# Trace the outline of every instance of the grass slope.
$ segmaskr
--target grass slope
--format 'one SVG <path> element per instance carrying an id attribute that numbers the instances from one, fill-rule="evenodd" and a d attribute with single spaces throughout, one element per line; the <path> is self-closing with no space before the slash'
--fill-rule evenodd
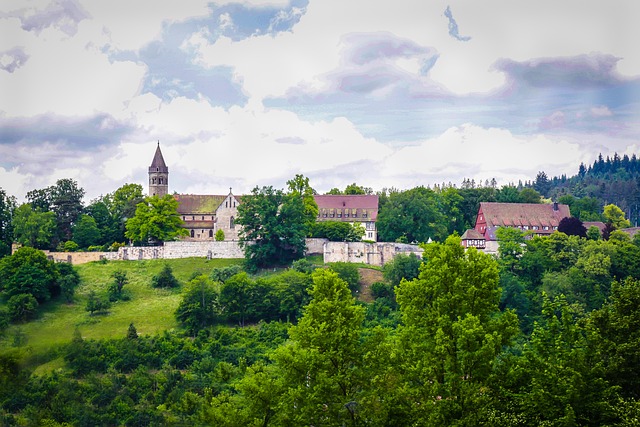
<path id="1" fill-rule="evenodd" d="M 197 271 L 208 275 L 213 268 L 242 263 L 241 259 L 221 259 L 188 258 L 171 260 L 113 261 L 105 263 L 95 262 L 76 266 L 81 278 L 81 285 L 76 291 L 74 302 L 69 304 L 57 300 L 41 306 L 40 315 L 36 320 L 9 328 L 0 342 L 0 350 L 12 347 L 16 334 L 21 336 L 26 355 L 32 365 L 38 365 L 55 358 L 56 349 L 70 341 L 76 328 L 80 330 L 83 337 L 97 339 L 119 337 L 125 336 L 130 323 L 134 323 L 139 334 L 153 334 L 177 327 L 174 312 L 180 301 L 181 289 L 155 289 L 151 287 L 151 278 L 159 272 L 166 262 L 172 267 L 175 276 L 183 285 Z M 85 309 L 88 294 L 92 289 L 98 296 L 105 296 L 109 285 L 113 281 L 111 274 L 117 270 L 126 271 L 129 281 L 124 288 L 131 296 L 131 300 L 115 302 L 107 314 L 96 314 L 91 317 Z"/>

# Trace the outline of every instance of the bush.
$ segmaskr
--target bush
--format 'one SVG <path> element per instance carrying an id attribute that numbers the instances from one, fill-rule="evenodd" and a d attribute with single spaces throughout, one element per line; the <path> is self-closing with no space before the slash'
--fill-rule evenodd
<path id="1" fill-rule="evenodd" d="M 63 248 L 64 252 L 75 252 L 79 250 L 79 246 L 76 242 L 72 241 L 66 241 L 65 243 L 64 241 Z"/>
<path id="2" fill-rule="evenodd" d="M 394 294 L 393 290 L 393 286 L 387 284 L 383 282 L 376 282 L 371 285 L 371 292 L 373 297 L 377 299 L 380 298 L 392 298 Z"/>
<path id="3" fill-rule="evenodd" d="M 422 262 L 420 258 L 413 253 L 409 254 L 410 255 L 399 254 L 391 261 L 384 265 L 383 270 L 384 278 L 394 286 L 396 286 L 400 283 L 402 279 L 412 280 L 418 277 L 419 273 L 419 269 Z"/>
<path id="4" fill-rule="evenodd" d="M 214 268 L 210 274 L 210 278 L 214 281 L 224 283 L 230 278 L 238 273 L 242 272 L 242 268 L 239 264 L 235 264 L 225 267 Z"/>
<path id="5" fill-rule="evenodd" d="M 154 288 L 174 288 L 179 286 L 180 284 L 173 274 L 172 268 L 167 264 L 165 264 L 162 270 L 158 274 L 153 276 L 151 283 Z"/>
<path id="6" fill-rule="evenodd" d="M 218 230 L 215 234 L 215 240 L 218 241 L 224 241 L 225 239 L 225 234 L 223 230 L 222 229 L 218 229 Z"/>
<path id="7" fill-rule="evenodd" d="M 109 301 L 103 299 L 96 296 L 95 292 L 91 291 L 88 296 L 87 304 L 84 309 L 89 312 L 91 316 L 95 313 L 105 312 L 109 309 L 110 305 Z"/>
<path id="8" fill-rule="evenodd" d="M 313 272 L 317 267 L 313 265 L 310 261 L 304 258 L 297 260 L 292 263 L 291 269 L 302 273 L 309 274 Z"/>
<path id="9" fill-rule="evenodd" d="M 34 318 L 36 314 L 38 306 L 37 300 L 30 294 L 19 294 L 11 297 L 7 303 L 7 307 L 10 318 L 14 321 L 21 321 L 26 322 L 26 321 Z"/>

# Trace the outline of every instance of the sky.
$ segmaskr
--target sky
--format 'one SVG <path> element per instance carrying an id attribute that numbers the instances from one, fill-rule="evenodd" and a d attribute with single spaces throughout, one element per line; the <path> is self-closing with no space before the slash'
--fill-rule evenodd
<path id="1" fill-rule="evenodd" d="M 28 191 L 54 185 L 57 179 L 72 178 L 86 191 L 85 202 L 113 191 L 126 183 L 139 183 L 147 191 L 147 174 L 158 140 L 169 168 L 170 192 L 201 194 L 247 193 L 256 186 L 286 187 L 286 180 L 303 173 L 319 193 L 354 183 L 377 190 L 394 187 L 401 189 L 445 183 L 460 185 L 465 178 L 480 181 L 495 179 L 501 185 L 534 179 L 539 170 L 550 176 L 575 175 L 581 162 L 592 164 L 599 154 L 640 154 L 640 48 L 639 2 L 587 0 L 540 1 L 274 0 L 165 1 L 153 0 L 1 0 L 0 5 L 0 188 L 22 200 Z"/>

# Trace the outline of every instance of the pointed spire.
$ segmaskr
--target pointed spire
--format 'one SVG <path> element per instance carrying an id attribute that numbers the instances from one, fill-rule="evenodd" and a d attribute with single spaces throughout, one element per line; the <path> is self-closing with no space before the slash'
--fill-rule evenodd
<path id="1" fill-rule="evenodd" d="M 168 172 L 168 168 L 165 162 L 159 145 L 159 140 L 158 143 L 153 160 L 149 169 L 150 172 L 156 171 L 161 172 Z"/>

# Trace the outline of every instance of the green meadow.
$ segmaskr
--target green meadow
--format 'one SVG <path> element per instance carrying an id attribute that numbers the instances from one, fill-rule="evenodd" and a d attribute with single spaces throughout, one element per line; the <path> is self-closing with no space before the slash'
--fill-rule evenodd
<path id="1" fill-rule="evenodd" d="M 44 304 L 37 319 L 30 322 L 11 326 L 0 339 L 0 349 L 19 348 L 24 354 L 27 364 L 35 366 L 52 364 L 51 368 L 56 368 L 59 347 L 71 340 L 77 328 L 84 338 L 93 339 L 113 338 L 125 336 L 130 323 L 134 324 L 139 334 L 151 335 L 178 327 L 173 314 L 180 301 L 181 288 L 171 289 L 156 289 L 151 286 L 151 279 L 167 264 L 171 267 L 176 278 L 184 285 L 195 273 L 209 274 L 213 268 L 243 263 L 243 259 L 222 259 L 186 258 L 171 260 L 155 260 L 94 262 L 76 266 L 81 279 L 81 284 L 76 290 L 73 303 L 66 303 L 59 299 Z M 119 301 L 112 304 L 107 313 L 90 315 L 85 309 L 90 291 L 95 291 L 97 295 L 106 298 L 107 288 L 113 280 L 111 274 L 117 270 L 125 271 L 129 280 L 124 289 L 132 298 L 127 301 Z"/>

